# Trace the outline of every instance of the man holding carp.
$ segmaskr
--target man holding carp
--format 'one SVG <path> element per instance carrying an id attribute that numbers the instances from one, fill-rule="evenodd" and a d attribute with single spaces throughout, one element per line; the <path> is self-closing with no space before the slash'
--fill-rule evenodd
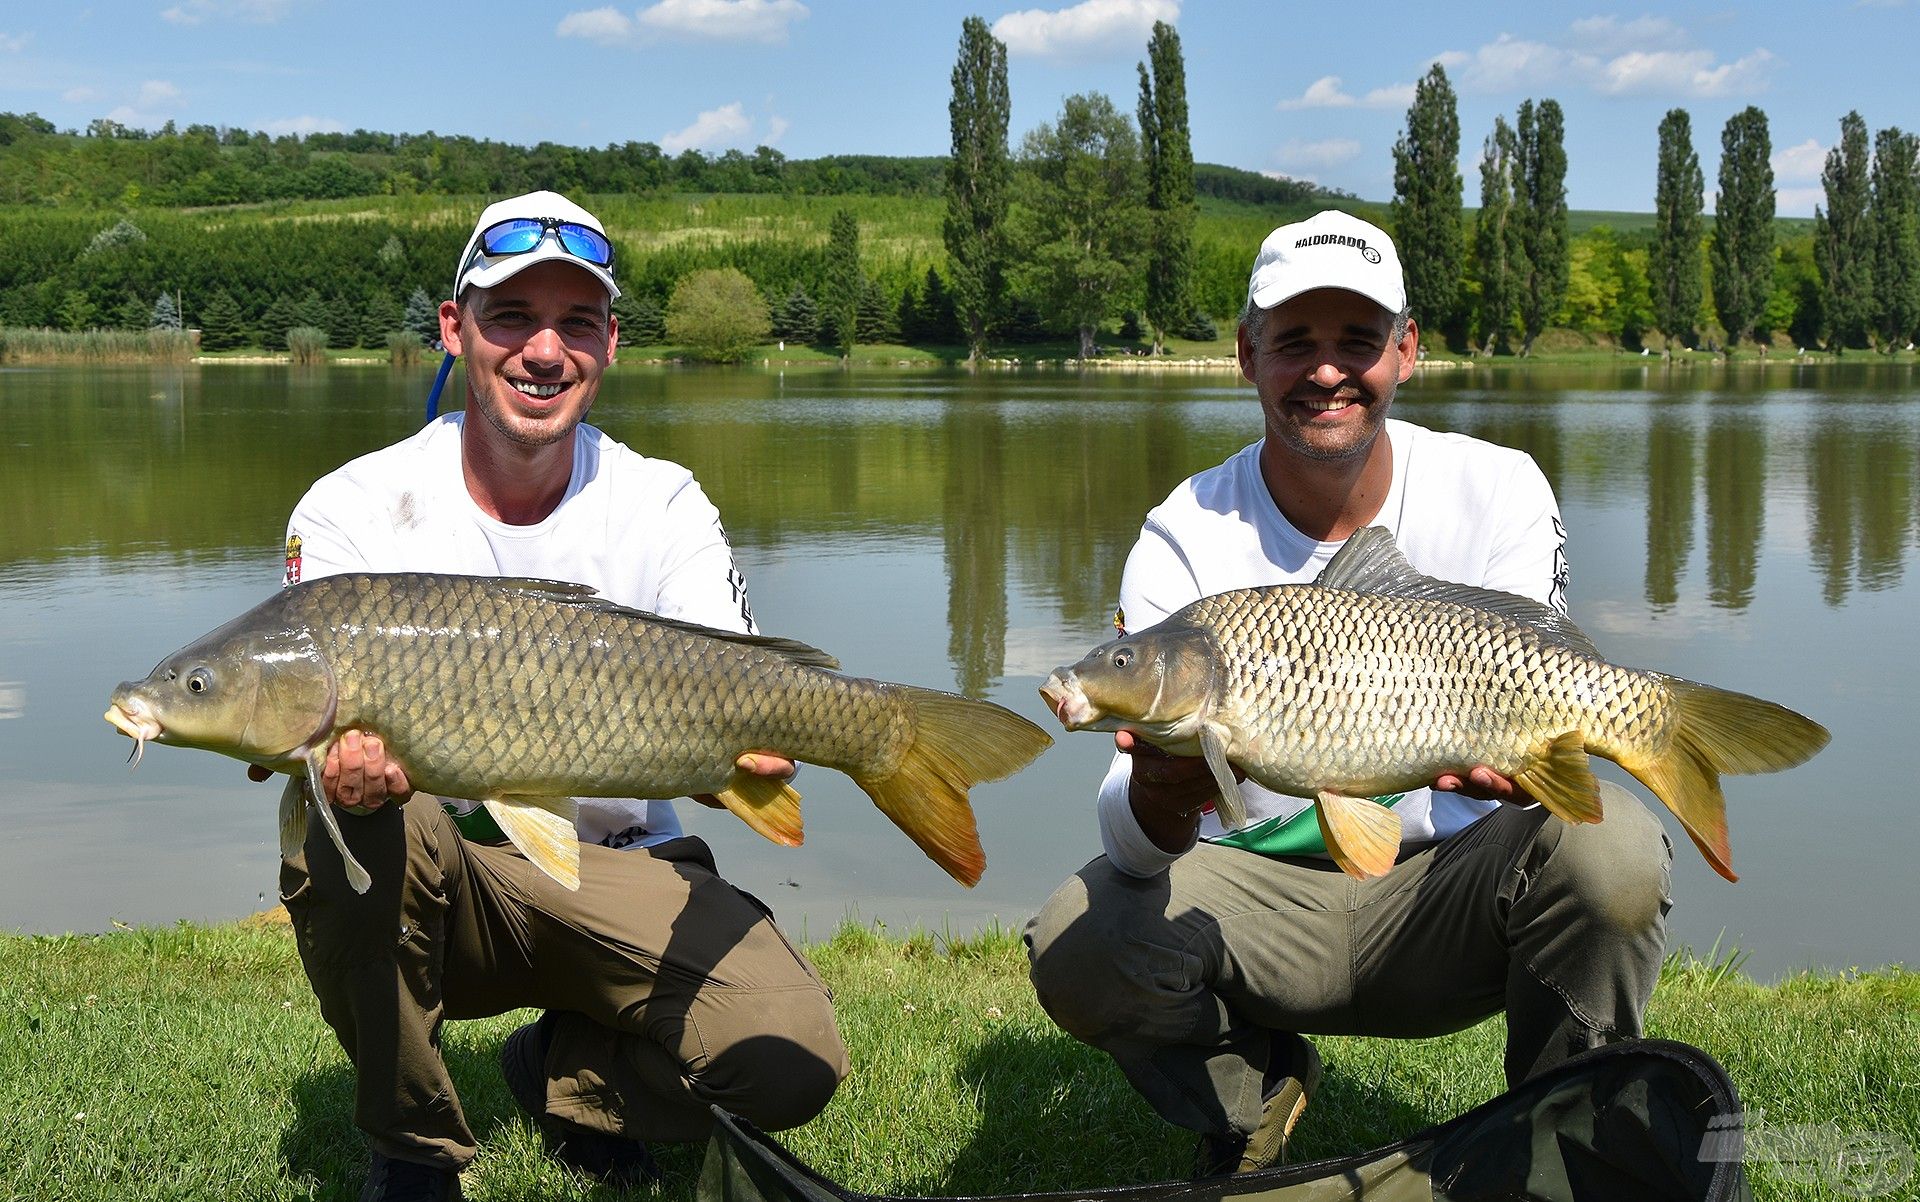
<path id="1" fill-rule="evenodd" d="M 317 835 L 283 865 L 281 887 L 310 981 L 357 1074 L 355 1120 L 372 1143 L 372 1168 L 362 1199 L 453 1199 L 476 1144 L 439 1051 L 441 1021 L 538 1005 L 547 1013 L 507 1039 L 501 1065 L 512 1096 L 539 1123 L 548 1151 L 572 1167 L 626 1185 L 656 1174 L 644 1142 L 701 1139 L 710 1126 L 708 1105 L 719 1104 L 770 1130 L 795 1126 L 820 1112 L 849 1068 L 826 988 L 758 901 L 720 879 L 705 842 L 684 834 L 668 801 L 580 798 L 578 891 L 569 891 L 501 841 L 486 809 L 409 794 L 406 772 L 374 735 L 351 731 L 337 740 L 320 775 L 330 801 L 354 815 L 339 825 L 372 884 L 364 894 L 347 887 L 341 849 Z M 583 422 L 618 345 L 612 248 L 598 219 L 560 195 L 539 191 L 493 204 L 481 214 L 458 264 L 453 295 L 439 310 L 444 345 L 465 360 L 466 404 L 400 443 L 355 460 L 316 483 L 291 516 L 286 583 L 350 572 L 436 572 L 577 582 L 626 607 L 725 631 L 755 633 L 743 583 L 716 511 L 686 468 L 638 454 Z M 765 778 L 777 792 L 795 764 L 771 748 L 739 756 L 738 779 Z"/>
<path id="2" fill-rule="evenodd" d="M 1098 794 L 1104 852 L 1062 885 L 1026 929 L 1033 982 L 1042 1004 L 1065 1031 L 1108 1054 L 1166 1120 L 1199 1133 L 1197 1177 L 1251 1171 L 1277 1163 L 1321 1076 L 1319 1057 L 1302 1032 L 1422 1037 L 1458 1030 L 1505 1011 L 1510 1085 L 1600 1043 L 1638 1035 L 1664 953 L 1671 850 L 1659 822 L 1627 791 L 1602 783 L 1606 821 L 1561 822 L 1514 780 L 1482 764 L 1385 797 L 1288 796 L 1250 781 L 1215 747 L 1173 756 L 1114 723 L 1118 752 Z M 1116 623 L 1124 633 L 1145 631 L 1201 598 L 1269 585 L 1311 584 L 1362 528 L 1418 576 L 1531 599 L 1550 625 L 1566 611 L 1564 533 L 1549 483 L 1525 453 L 1388 418 L 1395 391 L 1415 370 L 1419 342 L 1394 244 L 1381 229 L 1335 210 L 1273 231 L 1257 253 L 1238 335 L 1238 359 L 1262 406 L 1265 436 L 1221 465 L 1190 478 L 1149 515 L 1125 568 Z M 1070 729 L 1096 725 L 1081 683 L 1063 668 L 1043 691 Z M 1357 823 L 1392 822 L 1368 868 L 1332 838 L 1341 808 Z M 1165 663 L 1155 665 L 1153 704 L 1182 687 Z M 1332 723 L 1344 703 L 1330 691 L 1307 721 Z M 1135 651 L 1118 642 L 1110 668 L 1124 669 Z"/>

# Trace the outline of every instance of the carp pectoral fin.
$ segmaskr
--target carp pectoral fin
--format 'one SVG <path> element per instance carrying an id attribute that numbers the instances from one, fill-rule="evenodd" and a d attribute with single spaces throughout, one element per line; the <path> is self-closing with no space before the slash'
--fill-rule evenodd
<path id="1" fill-rule="evenodd" d="M 1603 815 L 1597 780 L 1591 770 L 1583 736 L 1575 730 L 1566 732 L 1534 748 L 1526 764 L 1512 778 L 1553 815 L 1569 823 L 1598 823 Z"/>
<path id="2" fill-rule="evenodd" d="M 309 803 L 319 815 L 323 826 L 341 856 L 347 881 L 356 893 L 365 894 L 371 886 L 370 875 L 347 847 L 332 804 L 328 802 L 321 781 L 321 772 L 325 759 L 324 749 L 310 754 L 307 763 Z"/>
<path id="3" fill-rule="evenodd" d="M 289 775 L 279 803 L 279 823 L 280 849 L 283 860 L 292 861 L 302 853 L 307 832 L 307 803 L 305 795 L 305 783 L 299 775 Z"/>
<path id="4" fill-rule="evenodd" d="M 799 804 L 802 796 L 784 780 L 736 770 L 727 787 L 714 795 L 723 805 L 755 831 L 771 841 L 786 846 L 800 846 L 803 841 L 802 819 Z"/>
<path id="5" fill-rule="evenodd" d="M 1200 729 L 1199 737 L 1204 757 L 1215 779 L 1219 797 L 1216 807 L 1222 826 L 1229 831 L 1239 830 L 1246 824 L 1246 810 L 1227 753 L 1231 737 L 1227 728 L 1217 723 L 1205 723 Z"/>
<path id="6" fill-rule="evenodd" d="M 1401 819 L 1395 811 L 1370 799 L 1357 798 L 1323 790 L 1316 795 L 1316 814 L 1324 843 L 1335 862 L 1347 874 L 1363 880 L 1385 875 L 1394 866 L 1401 842 Z"/>
<path id="7" fill-rule="evenodd" d="M 532 864 L 569 891 L 578 891 L 580 883 L 579 837 L 575 823 L 577 804 L 569 797 L 504 797 L 483 800 L 482 804 L 509 840 Z"/>

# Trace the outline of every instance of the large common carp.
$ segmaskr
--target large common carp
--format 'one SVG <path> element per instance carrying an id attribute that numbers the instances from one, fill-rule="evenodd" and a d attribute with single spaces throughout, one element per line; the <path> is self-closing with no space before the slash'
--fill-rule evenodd
<path id="1" fill-rule="evenodd" d="M 799 796 L 788 784 L 736 769 L 737 756 L 756 749 L 844 771 L 940 866 L 965 885 L 977 883 L 985 864 L 967 794 L 973 783 L 1009 776 L 1052 742 L 1038 727 L 1002 707 L 932 690 L 840 675 L 833 657 L 797 641 L 725 632 L 620 607 L 581 585 L 532 580 L 403 573 L 338 575 L 292 586 L 164 660 L 145 680 L 119 685 L 105 718 L 143 749 L 147 741 L 202 748 L 295 775 L 281 802 L 282 851 L 292 856 L 306 836 L 299 774 L 320 798 L 319 772 L 333 738 L 350 728 L 377 733 L 418 790 L 480 801 L 529 860 L 571 889 L 579 885 L 574 796 L 665 798 L 711 793 L 758 832 L 781 844 L 801 843 Z M 351 884 L 364 893 L 368 876 L 344 845 L 331 805 L 312 804 L 342 854 Z"/>
<path id="2" fill-rule="evenodd" d="M 1719 774 L 1775 771 L 1803 763 L 1829 741 L 1825 728 L 1775 703 L 1659 673 L 1610 665 L 1568 617 L 1527 598 L 1428 578 L 1412 568 L 1383 528 L 1369 527 L 1353 534 L 1313 584 L 1242 589 L 1200 599 L 1144 631 L 1109 642 L 1049 678 L 1041 692 L 1067 729 L 1129 730 L 1171 753 L 1205 756 L 1219 787 L 1218 815 L 1229 830 L 1246 821 L 1232 768 L 1275 792 L 1313 799 L 1327 851 L 1346 872 L 1365 879 L 1391 869 L 1400 844 L 1400 817 L 1368 797 L 1418 788 L 1481 763 L 1511 778 L 1552 813 L 1569 822 L 1600 822 L 1601 804 L 1587 752 L 1611 758 L 1649 787 L 1675 815 L 1716 872 L 1734 881 Z"/>

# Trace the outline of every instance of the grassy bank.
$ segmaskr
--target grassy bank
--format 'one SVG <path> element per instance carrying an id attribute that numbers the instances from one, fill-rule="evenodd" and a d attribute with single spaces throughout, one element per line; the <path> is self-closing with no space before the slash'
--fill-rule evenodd
<path id="1" fill-rule="evenodd" d="M 48 329 L 0 327 L 0 364 L 178 363 L 192 359 L 196 349 L 193 335 L 187 331 L 155 329 L 131 331 L 111 330 L 61 331 Z"/>
<path id="2" fill-rule="evenodd" d="M 184 926 L 85 936 L 0 938 L 0 1178 L 0 1198 L 351 1199 L 365 1168 L 365 1147 L 349 1120 L 353 1077 L 312 998 L 284 929 Z M 1192 1142 L 1146 1110 L 1108 1062 L 1058 1032 L 1034 1004 L 1017 940 L 1003 932 L 956 944 L 850 926 L 810 951 L 831 985 L 856 1069 L 823 1116 L 784 1138 L 815 1166 L 858 1189 L 950 1195 L 1077 1187 L 1174 1177 L 1184 1173 Z M 1891 1135 L 1920 1148 L 1920 974 L 1901 970 L 1792 978 L 1774 987 L 1753 984 L 1728 967 L 1676 956 L 1663 976 L 1650 1013 L 1651 1033 L 1695 1043 L 1718 1057 L 1765 1123 Z M 1327 1080 L 1295 1143 L 1311 1158 L 1381 1145 L 1497 1094 L 1502 1027 L 1497 1019 L 1455 1036 L 1423 1041 L 1324 1038 Z M 445 1049 L 483 1151 L 464 1181 L 473 1199 L 529 1199 L 583 1195 L 587 1187 L 542 1158 L 534 1129 L 514 1110 L 494 1067 L 500 1042 L 525 1014 L 449 1025 Z M 668 1148 L 660 1198 L 691 1198 L 700 1149 Z M 1830 1188 L 1793 1183 L 1758 1165 L 1761 1198 L 1841 1197 Z"/>

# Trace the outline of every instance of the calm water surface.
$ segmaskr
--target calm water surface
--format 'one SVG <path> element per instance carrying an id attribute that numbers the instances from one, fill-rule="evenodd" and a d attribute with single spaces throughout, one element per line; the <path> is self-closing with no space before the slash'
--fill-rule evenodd
<path id="1" fill-rule="evenodd" d="M 1397 415 L 1527 449 L 1554 482 L 1571 534 L 1573 615 L 1611 658 L 1770 697 L 1817 717 L 1835 732 L 1832 747 L 1794 772 L 1727 781 L 1738 885 L 1716 878 L 1676 827 L 1674 943 L 1741 947 L 1754 974 L 1919 961 L 1912 782 L 1920 775 L 1913 560 L 1920 540 L 1920 381 L 1910 367 L 1810 367 L 1428 372 L 1401 392 Z M 0 930 L 43 932 L 244 915 L 273 897 L 277 785 L 250 785 L 236 761 L 158 746 L 130 774 L 126 742 L 100 719 L 111 688 L 276 588 L 286 513 L 318 474 L 418 427 L 428 372 L 227 367 L 0 370 Z M 1055 730 L 1035 690 L 1047 671 L 1106 638 L 1120 571 L 1144 513 L 1179 481 L 1258 436 L 1253 394 L 1230 375 L 818 371 L 625 371 L 608 379 L 594 419 L 618 439 L 691 467 L 723 512 L 763 628 L 832 650 L 852 672 L 988 696 Z M 989 867 L 978 889 L 955 886 L 835 772 L 806 772 L 807 846 L 777 849 L 727 816 L 684 805 L 687 824 L 714 844 L 724 873 L 775 906 L 789 929 L 819 938 L 848 916 L 966 934 L 988 921 L 1021 924 L 1058 881 L 1099 850 L 1090 798 L 1112 747 L 1106 735 L 1068 735 L 1022 775 L 974 791 Z"/>

